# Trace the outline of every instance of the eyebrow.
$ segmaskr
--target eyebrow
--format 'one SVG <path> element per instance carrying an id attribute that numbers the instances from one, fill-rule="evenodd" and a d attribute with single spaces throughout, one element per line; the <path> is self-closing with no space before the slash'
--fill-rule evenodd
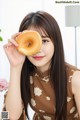
<path id="1" fill-rule="evenodd" d="M 43 35 L 40 37 L 45 38 L 50 37 L 48 36 L 43 36 Z"/>

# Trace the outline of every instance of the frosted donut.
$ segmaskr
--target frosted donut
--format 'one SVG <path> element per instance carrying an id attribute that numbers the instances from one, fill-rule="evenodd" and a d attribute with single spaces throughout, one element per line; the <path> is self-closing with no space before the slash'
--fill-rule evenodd
<path id="1" fill-rule="evenodd" d="M 39 52 L 41 48 L 42 44 L 42 40 L 40 34 L 36 31 L 30 30 L 27 30 L 23 31 L 20 35 L 16 37 L 16 40 L 18 44 L 18 48 L 17 46 L 18 51 L 27 56 L 33 55 Z"/>

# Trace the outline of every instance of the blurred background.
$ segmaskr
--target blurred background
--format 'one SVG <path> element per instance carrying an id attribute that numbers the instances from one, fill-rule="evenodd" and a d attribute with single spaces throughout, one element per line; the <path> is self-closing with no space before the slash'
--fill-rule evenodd
<path id="1" fill-rule="evenodd" d="M 9 82 L 9 75 L 10 73 L 9 68 L 10 68 L 8 60 L 5 54 L 3 49 L 3 45 L 8 42 L 8 40 L 11 36 L 17 32 L 18 32 L 19 26 L 21 22 L 25 15 L 29 13 L 30 12 L 36 11 L 43 10 L 49 13 L 55 18 L 59 25 L 61 32 L 63 40 L 64 49 L 65 57 L 66 62 L 71 63 L 69 64 L 75 65 L 75 57 L 77 56 L 77 66 L 80 70 L 80 52 L 79 54 L 80 48 L 80 28 L 78 25 L 76 29 L 77 50 L 77 54 L 76 56 L 75 53 L 75 31 L 74 26 L 70 27 L 69 26 L 67 27 L 65 23 L 65 7 L 69 5 L 70 6 L 75 5 L 80 5 L 80 1 L 78 0 L 70 1 L 70 3 L 66 2 L 66 0 L 63 2 L 59 0 L 0 0 L 0 30 L 1 28 L 0 36 L 4 37 L 2 43 L 0 40 L 0 78 L 2 78 Z M 2 93 L 0 93 L 0 112 L 1 110 L 3 99 Z M 29 110 L 31 118 L 31 111 L 33 114 L 33 112 L 30 107 Z M 80 16 L 80 13 L 79 14 Z"/>

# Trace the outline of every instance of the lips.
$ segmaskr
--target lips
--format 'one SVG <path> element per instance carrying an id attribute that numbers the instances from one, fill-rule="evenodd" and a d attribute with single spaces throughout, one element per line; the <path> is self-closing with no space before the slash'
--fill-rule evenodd
<path id="1" fill-rule="evenodd" d="M 36 60 L 40 60 L 44 58 L 44 56 L 34 56 L 33 58 Z"/>

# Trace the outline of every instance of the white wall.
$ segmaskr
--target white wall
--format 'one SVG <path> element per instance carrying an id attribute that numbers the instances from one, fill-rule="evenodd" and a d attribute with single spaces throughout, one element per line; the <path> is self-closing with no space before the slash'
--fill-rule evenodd
<path id="1" fill-rule="evenodd" d="M 44 10 L 48 12 L 53 15 L 56 19 L 60 27 L 63 39 L 64 48 L 66 61 L 74 65 L 75 65 L 75 40 L 74 27 L 66 27 L 65 24 L 65 6 L 70 5 L 80 5 L 80 1 L 78 1 L 79 3 L 78 4 L 76 3 L 77 4 L 72 3 L 68 4 L 70 3 L 63 3 L 65 4 L 61 3 L 56 3 L 56 1 L 61 1 L 59 0 L 53 0 L 55 1 L 51 0 L 47 0 L 49 1 L 44 0 L 44 3 L 47 3 L 45 4 L 44 5 Z M 79 55 L 80 47 L 80 29 L 78 26 L 77 31 L 77 56 L 78 58 L 77 63 L 77 67 L 79 67 L 80 69 L 80 61 L 79 63 L 80 57 L 80 53 Z M 74 1 L 77 2 L 77 1 L 77 0 Z M 67 0 L 63 0 L 65 1 Z"/>
<path id="2" fill-rule="evenodd" d="M 6 42 L 7 44 L 8 39 L 12 36 L 11 35 L 17 32 L 19 27 L 20 23 L 25 15 L 29 12 L 38 10 L 42 9 L 42 0 L 35 0 L 35 4 L 33 0 L 8 0 L 4 1 L 6 0 L 0 0 L 0 28 L 2 29 L 1 36 L 2 34 L 4 41 L 2 42 L 4 43 L 0 42 L 0 52 L 1 50 L 0 59 L 0 77 L 4 77 L 5 78 L 9 81 L 9 64 L 4 52 L 2 47 Z M 5 69 L 6 67 L 7 69 L 7 70 Z"/>
<path id="3" fill-rule="evenodd" d="M 77 3 L 75 4 L 63 3 L 65 4 L 59 3 L 60 4 L 56 3 L 55 4 L 55 0 L 0 0 L 0 29 L 2 29 L 2 32 L 0 34 L 3 38 L 3 42 L 0 42 L 0 78 L 5 78 L 8 82 L 9 80 L 9 63 L 3 49 L 3 45 L 5 44 L 12 34 L 16 33 L 18 30 L 20 23 L 26 14 L 32 11 L 43 10 L 53 15 L 59 24 L 61 31 L 63 39 L 64 49 L 65 53 L 66 61 L 74 65 L 75 65 L 75 56 L 74 52 L 75 50 L 74 45 L 75 47 L 74 29 L 73 27 L 66 27 L 65 24 L 65 6 L 68 5 L 77 5 Z M 78 68 L 80 68 L 80 53 L 79 55 L 80 47 L 80 27 L 78 27 L 77 30 L 77 45 L 78 55 L 77 53 L 78 59 Z M 80 4 L 79 2 L 78 5 Z"/>
<path id="4" fill-rule="evenodd" d="M 17 32 L 19 27 L 20 23 L 25 15 L 30 12 L 32 11 L 43 10 L 47 11 L 48 12 L 53 15 L 59 24 L 61 31 L 62 34 L 64 47 L 66 60 L 67 61 L 72 64 L 75 65 L 75 53 L 74 55 L 75 49 L 74 50 L 75 44 L 75 42 L 74 27 L 66 27 L 65 24 L 65 6 L 70 4 L 68 3 L 63 4 L 59 3 L 55 3 L 55 1 L 51 0 L 23 0 L 12 0 L 14 1 L 8 0 L 0 0 L 0 27 L 2 30 L 2 32 L 0 33 L 3 37 L 4 41 L 2 42 L 0 42 L 0 49 L 1 53 L 0 56 L 0 77 L 4 77 L 5 78 L 9 81 L 9 64 L 2 47 L 7 41 L 11 36 L 13 34 Z M 79 53 L 80 49 L 80 31 L 80 27 L 78 27 L 77 30 L 77 44 L 78 56 L 77 54 L 78 60 L 78 66 L 80 69 L 80 61 L 79 63 L 80 55 Z M 7 73 L 5 69 L 5 68 L 7 68 Z M 69 5 L 73 5 L 72 3 Z"/>
<path id="5" fill-rule="evenodd" d="M 9 69 L 10 65 L 9 67 L 9 63 L 3 49 L 3 46 L 6 42 L 7 44 L 8 37 L 9 39 L 11 35 L 17 32 L 19 27 L 20 23 L 25 15 L 29 12 L 39 10 L 41 10 L 43 5 L 42 4 L 42 0 L 34 0 L 36 1 L 30 0 L 0 0 L 0 27 L 2 30 L 1 34 L 3 37 L 4 41 L 2 42 L 0 42 L 0 78 L 5 78 L 8 82 L 9 80 L 9 73 L 10 75 Z M 1 112 L 3 102 L 3 98 L 4 92 L 1 93 L 0 91 L 0 110 Z M 29 107 L 30 120 L 31 119 L 32 119 L 33 112 L 31 108 Z"/>

